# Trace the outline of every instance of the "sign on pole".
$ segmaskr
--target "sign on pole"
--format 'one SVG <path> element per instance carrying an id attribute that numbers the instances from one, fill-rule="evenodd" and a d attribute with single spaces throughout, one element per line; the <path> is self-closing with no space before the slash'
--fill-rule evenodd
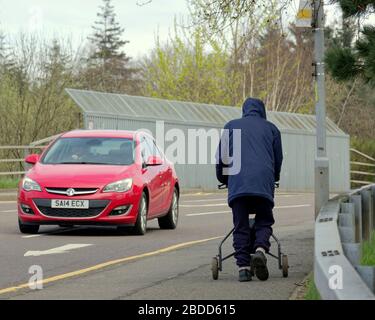
<path id="1" fill-rule="evenodd" d="M 311 0 L 300 0 L 299 5 L 299 7 L 297 15 L 296 26 L 299 27 L 311 27 L 312 23 L 312 17 L 313 13 L 312 2 Z"/>

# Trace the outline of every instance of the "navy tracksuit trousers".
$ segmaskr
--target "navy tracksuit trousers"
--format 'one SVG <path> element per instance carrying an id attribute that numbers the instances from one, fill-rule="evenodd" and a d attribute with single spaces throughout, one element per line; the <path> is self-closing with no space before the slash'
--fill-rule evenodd
<path id="1" fill-rule="evenodd" d="M 262 197 L 248 196 L 235 198 L 231 204 L 233 215 L 234 230 L 233 237 L 233 246 L 235 250 L 235 257 L 238 267 L 246 267 L 250 266 L 250 254 L 255 253 L 255 250 L 259 247 L 263 248 L 267 253 L 271 247 L 270 238 L 272 234 L 272 225 L 275 223 L 272 210 L 273 208 L 273 203 L 267 199 Z M 249 221 L 249 214 L 255 214 L 255 222 L 252 228 L 250 228 Z"/>

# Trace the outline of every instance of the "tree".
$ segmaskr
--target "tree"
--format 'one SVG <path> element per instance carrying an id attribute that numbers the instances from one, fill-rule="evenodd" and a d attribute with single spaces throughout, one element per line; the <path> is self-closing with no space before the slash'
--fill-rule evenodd
<path id="1" fill-rule="evenodd" d="M 129 60 L 121 49 L 130 41 L 122 40 L 124 30 L 116 20 L 116 15 L 114 11 L 114 7 L 111 3 L 111 0 L 103 0 L 103 5 L 99 7 L 101 11 L 97 13 L 99 20 L 94 22 L 96 23 L 92 26 L 94 33 L 89 39 L 96 49 L 91 55 L 90 59 L 94 60 L 99 60 L 98 63 L 102 63 L 104 64 L 113 59 L 119 59 L 125 62 Z"/>
<path id="2" fill-rule="evenodd" d="M 15 66 L 0 78 L 0 112 L 2 120 L 0 127 L 0 145 L 24 145 L 36 140 L 62 132 L 78 126 L 78 110 L 74 103 L 66 94 L 65 88 L 75 86 L 74 71 L 76 67 L 73 57 L 76 52 L 71 52 L 64 48 L 62 43 L 55 41 L 48 43 L 37 37 L 21 35 L 15 44 L 15 48 L 11 53 L 15 58 Z"/>
<path id="3" fill-rule="evenodd" d="M 373 0 L 336 0 L 332 2 L 336 2 L 339 3 L 342 9 L 344 16 L 344 18 L 347 18 L 355 16 L 362 16 L 368 13 L 374 13 L 375 11 L 375 1 Z"/>
<path id="4" fill-rule="evenodd" d="M 195 18 L 195 23 L 199 22 L 202 23 L 208 23 L 211 32 L 215 33 L 216 32 L 221 31 L 235 24 L 240 20 L 247 17 L 257 15 L 261 12 L 268 21 L 268 23 L 272 23 L 276 19 L 281 18 L 274 15 L 276 11 L 280 14 L 294 1 L 292 0 L 273 0 L 267 1 L 257 0 L 188 0 L 193 9 L 193 14 Z"/>
<path id="5" fill-rule="evenodd" d="M 342 129 L 353 137 L 364 139 L 372 139 L 375 135 L 375 129 L 373 123 L 375 116 L 375 96 L 373 88 L 361 77 L 356 76 L 352 81 L 338 81 L 332 77 L 331 71 L 327 76 L 326 81 L 327 103 L 327 112 L 329 117 Z M 358 33 L 358 24 L 357 17 L 349 17 L 342 20 L 340 23 L 336 22 L 331 25 L 326 27 L 326 42 L 327 52 L 332 51 L 332 48 L 346 48 L 350 51 L 355 41 L 355 37 Z M 370 150 L 360 149 L 365 152 Z"/>
<path id="6" fill-rule="evenodd" d="M 93 35 L 89 37 L 90 42 L 92 46 L 92 50 L 88 60 L 88 66 L 83 75 L 85 87 L 89 89 L 100 90 L 114 92 L 121 92 L 125 91 L 128 93 L 133 91 L 136 80 L 133 78 L 137 70 L 129 66 L 130 59 L 122 50 L 125 45 L 130 42 L 122 39 L 124 30 L 117 21 L 114 7 L 111 3 L 111 0 L 103 0 L 103 4 L 97 14 L 99 19 L 94 23 L 93 30 Z"/>
<path id="7" fill-rule="evenodd" d="M 236 103 L 232 99 L 237 88 L 238 79 L 233 78 L 228 72 L 230 58 L 226 50 L 217 42 L 212 40 L 207 44 L 204 34 L 204 30 L 198 28 L 189 34 L 184 36 L 177 34 L 174 35 L 167 44 L 156 43 L 156 47 L 148 57 L 143 62 L 143 77 L 145 82 L 144 95 L 160 98 L 218 104 L 231 104 Z"/>
<path id="8" fill-rule="evenodd" d="M 12 67 L 14 63 L 11 56 L 11 48 L 10 48 L 8 43 L 7 43 L 5 34 L 0 31 L 0 73 L 5 71 Z"/>
<path id="9" fill-rule="evenodd" d="M 363 78 L 366 82 L 375 87 L 375 26 L 369 25 L 365 25 L 361 31 L 361 35 L 353 45 L 353 41 L 342 41 L 341 43 L 337 43 L 327 50 L 326 57 L 326 62 L 329 70 L 335 80 L 340 81 L 348 81 L 359 77 Z M 375 1 L 363 0 L 350 1 L 346 0 L 339 0 L 338 2 L 342 8 L 344 20 L 352 19 L 353 17 L 360 18 L 374 12 L 375 8 Z"/>
<path id="10" fill-rule="evenodd" d="M 0 64 L 2 64 L 6 56 L 5 55 L 5 36 L 0 30 Z"/>

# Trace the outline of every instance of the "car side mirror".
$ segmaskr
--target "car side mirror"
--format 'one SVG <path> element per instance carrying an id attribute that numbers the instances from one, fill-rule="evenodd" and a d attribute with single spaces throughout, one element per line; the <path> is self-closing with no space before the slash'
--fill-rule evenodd
<path id="1" fill-rule="evenodd" d="M 146 164 L 146 166 L 158 166 L 162 164 L 163 163 L 161 158 L 157 156 L 150 156 L 147 161 Z"/>
<path id="2" fill-rule="evenodd" d="M 39 161 L 39 155 L 37 154 L 31 154 L 27 156 L 26 155 L 25 162 L 29 164 L 34 165 Z"/>

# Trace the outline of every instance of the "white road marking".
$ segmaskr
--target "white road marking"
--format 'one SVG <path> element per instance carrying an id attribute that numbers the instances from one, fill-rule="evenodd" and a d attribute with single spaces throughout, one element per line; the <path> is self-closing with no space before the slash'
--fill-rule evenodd
<path id="1" fill-rule="evenodd" d="M 220 203 L 216 204 L 205 204 L 201 205 L 203 204 L 197 205 L 181 205 L 181 204 L 178 206 L 183 207 L 207 207 L 222 206 L 226 206 L 229 204 L 227 203 Z"/>
<path id="2" fill-rule="evenodd" d="M 188 214 L 185 216 L 195 216 L 210 215 L 216 214 L 227 213 L 231 213 L 231 211 L 215 211 L 217 212 L 212 212 L 198 213 Z"/>
<path id="3" fill-rule="evenodd" d="M 16 210 L 7 210 L 3 211 L 0 211 L 0 213 L 15 213 L 18 211 Z"/>
<path id="4" fill-rule="evenodd" d="M 38 234 L 34 235 L 23 236 L 21 237 L 25 239 L 39 237 L 43 235 L 44 234 Z"/>
<path id="5" fill-rule="evenodd" d="M 300 205 L 295 205 L 281 206 L 277 206 L 273 208 L 275 209 L 280 209 L 295 208 L 310 207 L 311 207 L 311 204 L 302 204 Z"/>
<path id="6" fill-rule="evenodd" d="M 209 193 L 199 192 L 197 193 L 190 193 L 182 194 L 181 197 L 198 196 L 204 196 L 211 195 L 214 193 Z"/>
<path id="7" fill-rule="evenodd" d="M 190 200 L 182 200 L 184 204 L 191 203 L 209 202 L 214 201 L 227 201 L 227 198 L 206 198 L 208 199 Z M 287 198 L 299 196 L 304 196 L 304 194 L 276 194 L 275 197 L 278 198 L 283 197 Z"/>
<path id="8" fill-rule="evenodd" d="M 68 252 L 72 250 L 79 249 L 85 247 L 92 246 L 92 244 L 67 244 L 67 245 L 42 251 L 27 251 L 24 255 L 25 257 L 32 256 L 38 256 L 56 254 L 60 254 Z"/>
<path id="9" fill-rule="evenodd" d="M 0 204 L 15 204 L 18 202 L 16 201 L 0 201 Z"/>
<path id="10" fill-rule="evenodd" d="M 210 204 L 192 205 L 178 205 L 181 207 L 211 207 L 222 206 L 226 206 L 229 204 L 227 203 L 218 203 L 214 204 Z M 293 206 L 293 205 L 291 206 L 285 206 L 275 207 L 275 209 L 290 208 L 298 207 L 302 206 L 303 207 L 308 205 L 299 205 Z M 309 204 L 308 206 L 310 206 Z"/>
<path id="11" fill-rule="evenodd" d="M 192 217 L 193 216 L 197 216 L 210 215 L 226 213 L 231 213 L 231 211 L 217 211 L 213 212 L 207 212 L 197 213 L 187 214 L 186 216 Z M 294 208 L 311 207 L 311 205 L 309 204 L 304 204 L 302 205 L 297 205 L 283 206 L 279 206 L 273 208 L 275 209 L 283 209 Z"/>
<path id="12" fill-rule="evenodd" d="M 305 194 L 275 194 L 275 198 L 282 197 L 288 198 L 293 197 L 301 196 L 305 196 Z"/>
<path id="13" fill-rule="evenodd" d="M 202 202 L 217 201 L 224 201 L 227 199 L 225 198 L 209 198 L 211 199 L 207 199 L 193 200 L 183 200 L 184 203 L 189 203 Z"/>

